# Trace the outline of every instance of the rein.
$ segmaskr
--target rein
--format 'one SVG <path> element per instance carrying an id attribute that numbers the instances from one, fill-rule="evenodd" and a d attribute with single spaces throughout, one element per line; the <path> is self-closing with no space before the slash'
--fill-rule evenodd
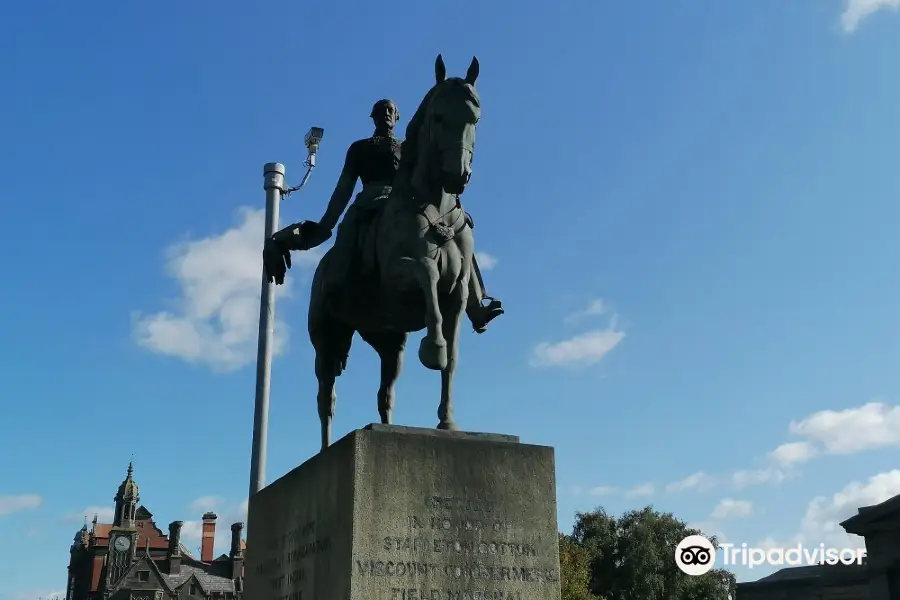
<path id="1" fill-rule="evenodd" d="M 438 245 L 442 245 L 453 239 L 456 233 L 464 228 L 468 223 L 460 199 L 460 194 L 454 194 L 455 203 L 453 207 L 441 213 L 435 203 L 428 201 L 419 202 L 417 208 L 418 212 L 428 223 L 428 227 L 435 237 Z M 438 146 L 433 126 L 434 120 L 431 114 L 432 110 L 431 105 L 436 98 L 432 97 L 429 102 L 424 125 L 428 141 L 425 152 L 423 167 L 428 175 L 440 170 L 434 168 L 441 155 L 441 148 Z M 441 221 L 455 211 L 459 211 L 451 226 L 446 225 Z M 410 189 L 412 200 L 416 199 L 414 190 Z M 444 192 L 441 188 L 439 192 L 442 201 L 444 197 Z M 470 152 L 474 153 L 474 148 L 469 148 Z M 462 226 L 458 225 L 462 219 Z M 417 160 L 424 157 L 419 156 Z"/>

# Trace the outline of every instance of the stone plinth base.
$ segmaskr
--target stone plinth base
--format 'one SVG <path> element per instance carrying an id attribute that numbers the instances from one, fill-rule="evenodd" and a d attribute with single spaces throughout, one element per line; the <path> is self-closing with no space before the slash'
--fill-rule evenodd
<path id="1" fill-rule="evenodd" d="M 560 600 L 554 459 L 553 448 L 521 444 L 516 436 L 442 431 L 394 426 L 372 425 L 350 434 L 250 498 L 244 596 L 249 600 Z"/>

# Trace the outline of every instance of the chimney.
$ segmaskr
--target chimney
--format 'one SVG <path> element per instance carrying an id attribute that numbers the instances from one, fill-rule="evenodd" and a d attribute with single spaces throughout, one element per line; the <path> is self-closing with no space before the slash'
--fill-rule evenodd
<path id="1" fill-rule="evenodd" d="M 213 559 L 217 515 L 212 512 L 206 512 L 202 518 L 202 532 L 201 555 L 201 561 L 207 563 L 211 563 Z"/>
<path id="2" fill-rule="evenodd" d="M 241 536 L 244 525 L 241 521 L 231 525 L 231 543 L 230 556 L 232 563 L 232 581 L 243 578 L 244 555 L 241 546 Z"/>
<path id="3" fill-rule="evenodd" d="M 181 563 L 180 540 L 181 530 L 183 525 L 183 521 L 175 521 L 169 524 L 169 547 L 167 552 L 168 570 L 168 574 L 179 574 Z"/>

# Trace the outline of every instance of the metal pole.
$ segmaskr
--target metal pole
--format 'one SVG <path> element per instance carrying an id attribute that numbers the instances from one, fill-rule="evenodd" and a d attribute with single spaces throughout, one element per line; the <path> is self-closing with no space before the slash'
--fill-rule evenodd
<path id="1" fill-rule="evenodd" d="M 275 286 L 270 284 L 263 270 L 261 289 L 254 417 L 249 495 L 252 496 L 264 487 L 265 475 L 272 351 L 273 346 L 275 299 Z M 266 240 L 277 231 L 279 217 L 279 205 L 284 189 L 285 167 L 279 163 L 267 163 L 264 167 L 264 188 L 266 192 L 265 233 Z"/>

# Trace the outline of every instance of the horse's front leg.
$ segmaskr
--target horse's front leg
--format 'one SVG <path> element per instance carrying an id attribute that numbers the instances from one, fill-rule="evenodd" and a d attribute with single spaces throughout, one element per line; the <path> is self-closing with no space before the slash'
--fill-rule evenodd
<path id="1" fill-rule="evenodd" d="M 411 260 L 411 265 L 416 278 L 423 293 L 425 304 L 425 314 L 426 334 L 421 341 L 418 354 L 420 362 L 428 369 L 437 370 L 445 370 L 448 359 L 447 343 L 443 331 L 443 320 L 438 295 L 438 284 L 440 276 L 436 261 L 426 255 L 420 258 Z"/>
<path id="2" fill-rule="evenodd" d="M 437 428 L 447 430 L 457 430 L 458 428 L 454 420 L 453 409 L 453 383 L 456 367 L 458 363 L 460 330 L 468 298 L 468 283 L 467 278 L 457 282 L 455 289 L 442 301 L 441 310 L 444 317 L 443 326 L 443 333 L 447 341 L 448 355 L 448 360 L 445 368 L 441 370 L 441 396 L 438 411 L 439 423 Z"/>

